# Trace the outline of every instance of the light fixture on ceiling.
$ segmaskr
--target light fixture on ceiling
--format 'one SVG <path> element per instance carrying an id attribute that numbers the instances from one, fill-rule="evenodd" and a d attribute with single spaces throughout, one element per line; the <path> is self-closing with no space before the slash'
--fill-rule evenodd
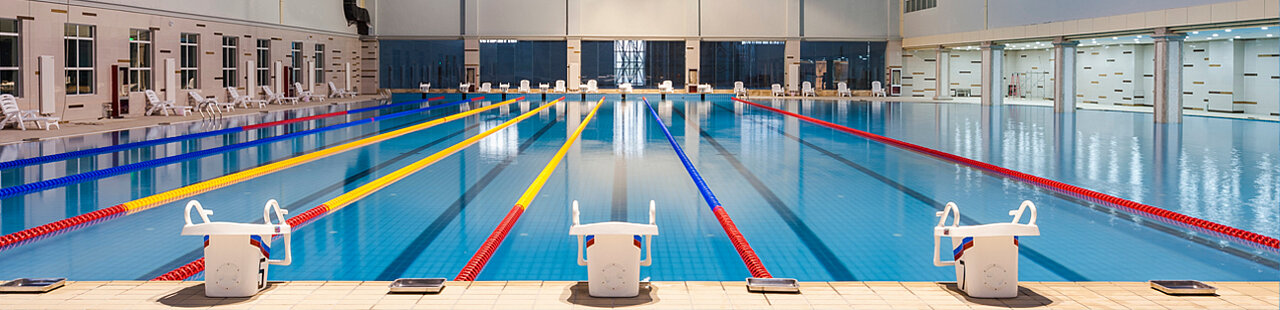
<path id="1" fill-rule="evenodd" d="M 1262 30 L 1267 30 L 1270 28 L 1265 26 L 1260 28 Z"/>
<path id="2" fill-rule="evenodd" d="M 1220 35 L 1216 33 L 1215 33 L 1211 35 L 1213 36 L 1211 37 L 1217 37 Z"/>
<path id="3" fill-rule="evenodd" d="M 1192 34 L 1194 35 L 1199 34 L 1199 31 L 1193 31 Z"/>
<path id="4" fill-rule="evenodd" d="M 1230 32 L 1233 30 L 1231 29 L 1225 29 L 1225 32 Z"/>

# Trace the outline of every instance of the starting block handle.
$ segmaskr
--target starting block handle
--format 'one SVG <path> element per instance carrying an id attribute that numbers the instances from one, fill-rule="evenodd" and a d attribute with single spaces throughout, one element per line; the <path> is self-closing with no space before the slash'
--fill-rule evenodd
<path id="1" fill-rule="evenodd" d="M 210 222 L 209 216 L 213 214 L 213 211 L 204 209 L 200 203 L 196 200 L 192 200 L 188 202 L 185 208 L 184 217 L 186 225 L 190 226 L 194 225 L 191 219 L 190 214 L 192 208 L 195 207 L 197 211 L 197 213 L 204 223 Z"/>
<path id="2" fill-rule="evenodd" d="M 1036 221 L 1037 213 L 1036 206 L 1029 200 L 1024 200 L 1021 204 L 1017 210 L 1011 210 L 1008 215 L 1014 216 L 1012 223 L 1018 223 L 1024 211 L 1028 208 L 1030 208 L 1031 214 L 1027 225 L 1034 226 Z"/>

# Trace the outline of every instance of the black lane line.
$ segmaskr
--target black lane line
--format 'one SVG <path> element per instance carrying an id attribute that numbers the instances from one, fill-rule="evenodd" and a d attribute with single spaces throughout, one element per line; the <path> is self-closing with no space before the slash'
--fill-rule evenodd
<path id="1" fill-rule="evenodd" d="M 463 210 L 485 188 L 507 167 L 515 161 L 515 156 L 509 156 L 493 168 L 460 196 L 446 209 L 425 229 L 377 276 L 376 280 L 393 280 L 400 277 L 423 252 Z M 530 147 L 544 134 L 550 130 L 552 126 L 558 123 L 559 119 L 553 118 L 548 124 L 535 133 L 518 147 L 517 156 L 524 154 L 525 150 Z"/>
<path id="2" fill-rule="evenodd" d="M 613 182 L 611 218 L 612 221 L 627 221 L 628 210 L 627 175 L 626 162 L 625 157 L 615 156 L 614 175 Z"/>
<path id="3" fill-rule="evenodd" d="M 340 189 L 391 165 L 454 137 L 458 136 L 480 125 L 479 121 L 462 129 L 404 153 L 377 165 L 354 174 L 342 180 L 320 189 L 302 198 L 287 204 L 284 208 L 288 210 L 294 210 L 305 207 L 307 203 L 313 202 L 332 192 Z M 169 262 L 161 265 L 140 277 L 136 280 L 149 280 L 203 257 L 203 249 L 199 248 L 184 254 Z M 495 117 L 486 120 L 496 119 Z"/>
<path id="4" fill-rule="evenodd" d="M 836 256 L 833 252 L 799 217 L 758 178 L 751 172 L 732 154 L 699 126 L 699 135 L 715 148 L 751 185 L 769 204 L 799 238 L 829 274 L 837 281 L 856 281 L 856 277 L 851 272 Z M 682 110 L 673 108 L 673 113 L 684 120 L 685 116 Z"/>
<path id="5" fill-rule="evenodd" d="M 1054 197 L 1077 204 L 1101 213 L 1111 215 L 1115 218 L 1128 222 L 1137 224 L 1187 240 L 1200 245 L 1222 251 L 1230 255 L 1274 269 L 1280 269 L 1280 261 L 1260 254 L 1254 253 L 1201 236 L 1190 230 L 1180 230 L 1175 227 L 1155 221 L 1137 221 L 1131 216 L 1122 216 L 1127 213 L 1084 200 L 1077 197 L 1050 190 L 1040 190 L 1040 191 Z M 916 199 L 924 198 L 929 200 L 920 200 L 940 210 L 945 205 L 930 199 L 921 193 Z M 1032 251 L 1028 257 L 1036 261 L 1032 256 L 1038 256 L 1047 261 L 1059 264 L 1041 253 Z M 975 169 L 981 172 L 999 178 L 1007 178 L 1007 176 L 992 173 L 982 169 Z M 1185 251 L 1185 249 L 1170 247 L 1166 244 L 1158 243 L 1166 248 L 1176 251 Z M 852 162 L 839 157 L 832 157 L 848 165 Z M 961 220 L 967 224 L 980 224 L 972 220 Z M 815 149 L 826 154 L 825 150 L 813 145 Z M 715 107 L 728 111 L 733 111 L 719 105 Z M 1019 246 L 1025 250 L 1031 248 L 1023 244 Z M 784 132 L 789 138 L 798 139 Z M 1046 269 L 1052 266 L 1042 264 Z M 904 192 L 910 189 L 903 186 Z M 801 143 L 809 144 L 801 139 Z"/>

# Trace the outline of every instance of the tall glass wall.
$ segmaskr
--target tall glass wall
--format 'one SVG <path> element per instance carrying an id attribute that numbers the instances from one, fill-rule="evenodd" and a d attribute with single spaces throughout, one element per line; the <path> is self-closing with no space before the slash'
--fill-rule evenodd
<path id="1" fill-rule="evenodd" d="M 380 40 L 380 88 L 418 88 L 419 83 L 431 83 L 434 88 L 450 88 L 455 87 L 463 80 L 464 54 L 463 40 Z"/>
<path id="2" fill-rule="evenodd" d="M 871 88 L 871 82 L 884 79 L 885 48 L 886 42 L 812 42 L 806 41 L 801 43 L 801 80 L 813 83 L 818 89 L 835 89 L 838 82 L 846 82 L 849 88 L 863 90 Z"/>
<path id="3" fill-rule="evenodd" d="M 581 72 L 584 85 L 589 80 L 596 80 L 599 87 L 614 87 L 623 82 L 630 82 L 634 88 L 656 88 L 658 84 L 665 80 L 670 80 L 676 88 L 684 87 L 684 72 L 685 42 L 678 41 L 617 40 L 619 41 L 583 41 L 581 58 L 582 62 Z"/>
<path id="4" fill-rule="evenodd" d="M 540 83 L 552 84 L 557 80 L 564 80 L 566 76 L 567 57 L 565 41 L 480 40 L 480 62 L 481 82 L 490 82 L 496 85 L 500 83 L 510 83 L 512 88 L 517 87 L 520 80 L 529 80 L 532 87 L 536 87 Z"/>
<path id="5" fill-rule="evenodd" d="M 701 41 L 700 83 L 711 84 L 716 88 L 732 88 L 735 81 L 742 81 L 747 88 L 766 88 L 775 83 L 782 84 L 784 80 L 784 62 L 785 46 L 783 41 Z"/>

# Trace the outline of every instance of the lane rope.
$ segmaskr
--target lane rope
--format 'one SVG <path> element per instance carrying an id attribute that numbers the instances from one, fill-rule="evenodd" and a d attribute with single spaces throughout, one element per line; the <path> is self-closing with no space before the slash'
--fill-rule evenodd
<path id="1" fill-rule="evenodd" d="M 214 136 L 234 133 L 305 121 L 364 112 L 432 101 L 443 99 L 443 95 L 429 99 L 412 101 L 329 113 L 244 126 L 156 139 L 152 139 L 122 144 L 66 152 L 55 154 L 33 157 L 4 162 L 0 162 L 0 170 L 24 166 L 60 161 L 68 159 L 116 152 L 130 149 Z"/>
<path id="2" fill-rule="evenodd" d="M 753 277 L 758 278 L 768 278 L 772 277 L 755 252 L 729 216 L 716 197 L 665 125 L 658 113 L 646 99 L 642 98 L 672 147 L 679 158 L 707 204 L 711 209 Z"/>
<path id="3" fill-rule="evenodd" d="M 538 193 L 558 167 L 560 162 L 594 117 L 599 108 L 603 105 L 604 98 L 602 97 L 578 126 L 526 190 L 520 197 L 512 208 L 486 240 L 482 244 L 453 281 L 473 281 L 479 274 L 523 213 L 536 197 Z"/>
<path id="4" fill-rule="evenodd" d="M 562 101 L 564 97 L 560 98 L 524 113 L 501 124 L 424 158 L 367 183 L 327 201 L 315 207 L 285 220 L 295 231 L 301 227 L 325 215 L 331 214 L 352 203 L 394 183 L 474 144 L 484 138 L 532 116 Z M 153 281 L 178 281 L 187 279 L 204 270 L 204 259 L 200 258 L 153 279 Z M 513 101 L 523 99 L 523 97 L 511 100 Z"/>
<path id="5" fill-rule="evenodd" d="M 297 132 L 253 140 L 170 156 L 81 173 L 4 188 L 0 188 L 0 199 L 26 194 L 93 180 L 166 165 L 212 155 L 228 152 L 273 142 L 297 138 L 318 133 L 402 117 L 437 109 L 443 108 L 468 102 L 468 99 L 447 104 L 400 112 Z"/>
<path id="6" fill-rule="evenodd" d="M 124 203 L 97 211 L 27 229 L 0 237 L 0 250 L 4 250 L 28 240 L 41 237 L 70 228 L 78 228 L 77 223 L 93 222 L 99 219 L 114 218 L 118 215 L 129 215 L 171 202 L 203 193 L 313 161 L 408 134 L 451 121 L 463 118 L 523 100 L 523 96 L 487 106 L 457 113 L 404 128 L 298 156 L 185 186 Z"/>
<path id="7" fill-rule="evenodd" d="M 1260 246 L 1274 250 L 1280 248 L 1280 240 L 1267 236 L 1237 228 L 1193 217 L 1176 212 L 1149 205 L 1143 204 L 1095 191 L 971 159 L 848 127 L 843 126 L 795 113 L 748 101 L 734 97 L 733 100 L 741 102 L 774 112 L 793 117 L 812 123 L 848 133 L 870 140 L 912 151 L 1005 176 L 1047 189 L 1103 205 L 1140 212 L 1156 218 L 1190 226 L 1209 232 L 1231 237 L 1227 240 L 1240 240 L 1251 246 Z"/>

